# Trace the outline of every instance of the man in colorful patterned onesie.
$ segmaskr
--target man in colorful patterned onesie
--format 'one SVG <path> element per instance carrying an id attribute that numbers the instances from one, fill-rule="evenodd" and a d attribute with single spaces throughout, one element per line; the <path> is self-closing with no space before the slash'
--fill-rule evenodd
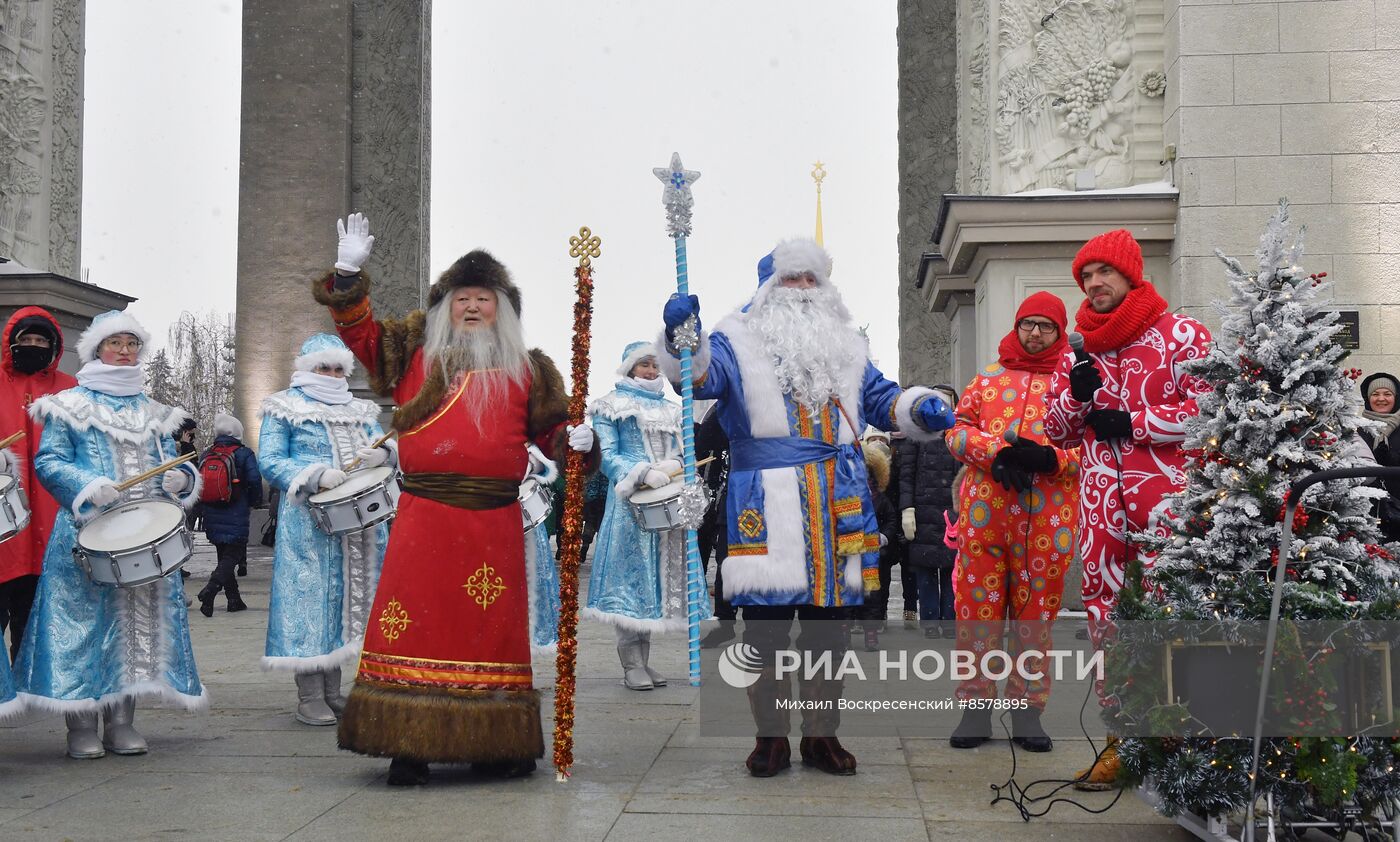
<path id="1" fill-rule="evenodd" d="M 1185 484 L 1184 421 L 1198 411 L 1195 397 L 1209 389 L 1206 383 L 1181 371 L 1182 363 L 1205 356 L 1212 340 L 1208 329 L 1194 318 L 1169 312 L 1167 303 L 1144 277 L 1141 247 L 1127 230 L 1117 229 L 1089 240 L 1073 261 L 1073 275 L 1086 296 L 1076 315 L 1076 329 L 1084 338 L 1084 356 L 1069 350 L 1062 355 L 1051 385 L 1053 397 L 1045 427 L 1051 441 L 1062 447 L 1081 447 L 1079 551 L 1084 570 L 1082 589 L 1093 644 L 1100 648 L 1129 563 L 1137 553 L 1127 534 L 1147 528 L 1151 512 Z M 1117 771 L 1117 754 L 1110 746 L 1091 769 L 1081 774 L 1080 789 L 1109 787 Z"/>
<path id="2" fill-rule="evenodd" d="M 953 577 L 959 648 L 979 659 L 988 651 L 1001 649 L 1005 622 L 1011 620 L 1012 641 L 1007 653 L 1014 658 L 1022 651 L 1045 651 L 1051 647 L 1051 626 L 1061 606 L 1064 577 L 1073 557 L 1079 463 L 1077 451 L 1046 444 L 1045 417 L 1052 375 L 1066 345 L 1066 311 L 1060 298 L 1044 290 L 1031 295 L 1018 309 L 1012 330 L 1001 340 L 998 359 L 970 382 L 956 410 L 957 422 L 946 438 L 951 454 L 969 467 L 960 491 L 959 554 Z M 1053 743 L 1040 724 L 1040 715 L 1049 699 L 1050 675 L 1042 658 L 1027 658 L 1024 672 L 1015 668 L 1007 682 L 1006 698 L 1025 701 L 1027 708 L 1012 710 L 1012 738 L 1027 751 L 1050 751 Z M 949 743 L 954 748 L 974 748 L 991 737 L 991 708 L 967 708 Z M 996 681 L 980 673 L 960 684 L 957 693 L 959 700 L 995 699 Z"/>

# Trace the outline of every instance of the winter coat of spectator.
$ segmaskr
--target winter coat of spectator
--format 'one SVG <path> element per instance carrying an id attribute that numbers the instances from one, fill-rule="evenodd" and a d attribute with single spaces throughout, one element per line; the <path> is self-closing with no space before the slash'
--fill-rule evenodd
<path id="1" fill-rule="evenodd" d="M 222 590 L 225 594 L 229 611 L 241 611 L 247 607 L 241 599 L 235 569 L 246 575 L 247 550 L 251 508 L 261 506 L 263 499 L 262 478 L 254 452 L 242 443 L 243 425 L 233 416 L 221 413 L 214 418 L 215 442 L 201 457 L 201 464 L 215 454 L 227 454 L 233 463 L 230 498 L 227 502 L 209 501 L 200 503 L 205 534 L 216 549 L 217 564 L 207 584 L 198 595 L 202 613 L 207 617 L 212 616 L 215 596 Z"/>
<path id="2" fill-rule="evenodd" d="M 1365 400 L 1364 416 L 1385 425 L 1381 430 L 1368 430 L 1363 433 L 1378 465 L 1386 467 L 1400 466 L 1400 414 L 1397 410 L 1397 394 L 1400 390 L 1400 380 L 1388 373 L 1375 373 L 1362 380 L 1361 390 Z M 1383 532 L 1390 541 L 1400 540 L 1400 480 L 1390 479 L 1383 484 L 1391 497 L 1378 502 L 1378 514 Z"/>
<path id="3" fill-rule="evenodd" d="M 938 637 L 951 630 L 951 623 L 955 618 L 952 575 L 957 553 L 948 546 L 946 530 L 951 523 L 956 528 L 956 491 L 953 485 L 962 466 L 952 455 L 943 439 L 926 442 L 900 442 L 896 447 L 900 478 L 899 505 L 903 535 L 908 538 L 908 560 L 917 580 L 920 623 L 928 637 Z M 957 405 L 959 396 L 950 385 L 935 386 L 952 405 Z"/>

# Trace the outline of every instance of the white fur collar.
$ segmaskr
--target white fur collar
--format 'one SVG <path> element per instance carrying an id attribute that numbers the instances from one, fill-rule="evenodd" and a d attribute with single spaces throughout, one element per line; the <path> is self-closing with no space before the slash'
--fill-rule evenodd
<path id="1" fill-rule="evenodd" d="M 141 396 L 105 399 L 121 401 L 122 407 L 113 407 L 99 401 L 96 393 L 83 387 L 78 387 L 39 398 L 30 407 L 30 414 L 36 421 L 45 422 L 56 419 L 80 431 L 95 429 L 114 438 L 134 443 L 146 442 L 153 435 L 172 435 L 189 415 L 184 409 L 170 407 Z"/>
<path id="2" fill-rule="evenodd" d="M 681 426 L 681 407 L 669 400 L 662 399 L 650 400 L 640 398 L 621 390 L 615 390 L 592 402 L 590 413 L 613 421 L 635 418 L 642 429 L 662 431 L 679 434 Z"/>
<path id="3" fill-rule="evenodd" d="M 315 423 L 372 424 L 380 415 L 380 407 L 372 401 L 354 398 L 344 405 L 332 405 L 309 399 L 293 388 L 267 396 L 261 406 L 261 413 L 293 423 Z"/>

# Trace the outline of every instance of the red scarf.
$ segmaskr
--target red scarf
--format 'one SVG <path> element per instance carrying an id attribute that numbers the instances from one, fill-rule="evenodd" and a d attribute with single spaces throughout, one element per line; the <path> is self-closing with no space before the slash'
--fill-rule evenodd
<path id="1" fill-rule="evenodd" d="M 1152 284 L 1146 281 L 1131 289 L 1117 308 L 1107 313 L 1098 313 L 1092 309 L 1087 297 L 1081 304 L 1076 314 L 1076 329 L 1084 338 L 1084 349 L 1091 353 L 1101 353 L 1119 349 L 1141 337 L 1168 309 L 1167 302 L 1157 292 Z"/>
<path id="2" fill-rule="evenodd" d="M 1019 340 L 1016 326 L 1002 338 L 998 348 L 1001 365 L 1007 369 L 1043 374 L 1055 371 L 1067 345 L 1065 308 L 1061 300 L 1050 292 L 1040 291 L 1024 300 L 1016 315 L 1016 322 L 1031 316 L 1039 316 L 1054 322 L 1058 329 L 1056 341 L 1041 352 L 1033 354 L 1026 351 Z"/>

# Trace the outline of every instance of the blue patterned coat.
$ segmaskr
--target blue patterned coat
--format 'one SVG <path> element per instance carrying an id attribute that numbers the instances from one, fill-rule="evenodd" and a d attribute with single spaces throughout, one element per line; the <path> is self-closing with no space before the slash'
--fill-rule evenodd
<path id="1" fill-rule="evenodd" d="M 88 500 L 104 478 L 121 482 L 174 457 L 179 452 L 171 436 L 187 415 L 141 395 L 119 398 L 80 386 L 36 401 L 29 411 L 45 427 L 34 463 L 38 480 L 60 504 L 22 648 L 13 671 L 19 698 L 36 707 L 63 712 L 92 711 L 126 698 L 159 698 L 187 709 L 203 708 L 207 701 L 198 676 L 190 640 L 182 577 L 175 575 L 133 589 L 94 584 L 72 555 L 81 523 L 98 513 Z M 159 475 L 122 493 L 122 501 L 164 496 Z M 190 465 L 180 466 L 193 480 L 180 501 L 191 506 L 198 498 L 198 474 Z"/>
<path id="2" fill-rule="evenodd" d="M 388 524 L 337 538 L 321 531 L 314 523 L 306 498 L 318 491 L 321 472 L 329 468 L 342 469 L 354 459 L 356 451 L 382 436 L 377 404 L 356 398 L 343 405 L 322 404 L 298 387 L 273 394 L 264 401 L 258 451 L 261 474 L 273 486 L 281 490 L 266 644 L 263 669 L 316 672 L 355 661 L 360 651 L 366 619 L 372 605 L 388 536 Z"/>
<path id="3" fill-rule="evenodd" d="M 20 713 L 23 705 L 17 699 L 10 666 L 7 658 L 0 655 L 0 722 Z"/>
<path id="4" fill-rule="evenodd" d="M 616 390 L 594 402 L 589 411 L 602 455 L 601 469 L 610 481 L 604 516 L 595 541 L 586 617 L 637 631 L 669 631 L 687 627 L 685 600 L 685 533 L 682 529 L 661 533 L 642 531 L 628 502 L 649 464 L 666 459 L 681 459 L 680 407 L 658 394 L 639 389 L 623 381 Z"/>

